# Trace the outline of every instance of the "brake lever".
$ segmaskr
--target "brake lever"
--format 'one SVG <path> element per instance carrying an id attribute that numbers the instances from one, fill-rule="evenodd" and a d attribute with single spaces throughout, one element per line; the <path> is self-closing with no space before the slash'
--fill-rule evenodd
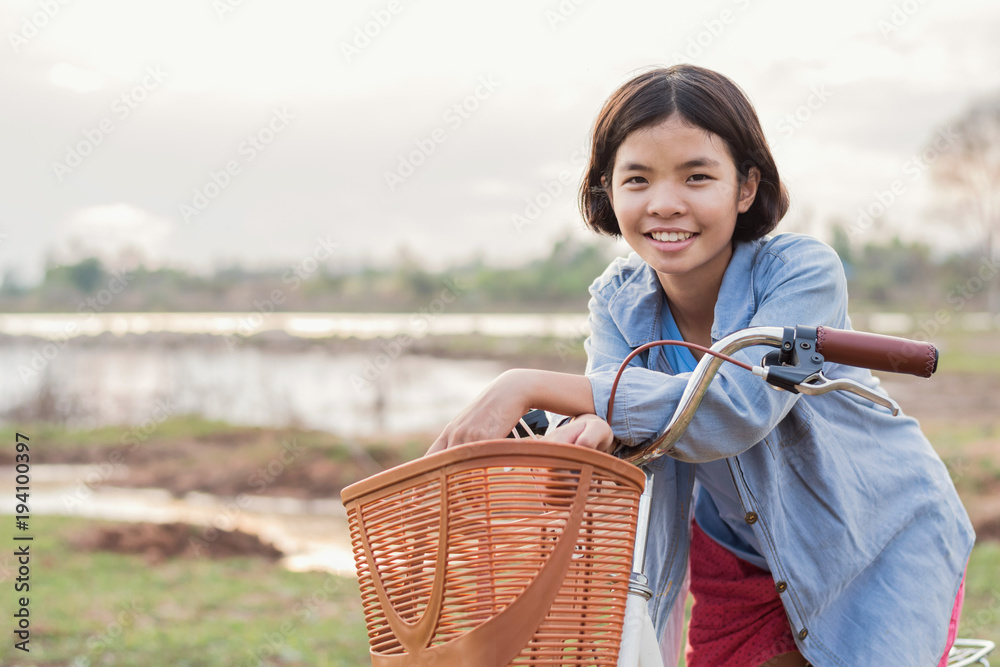
<path id="1" fill-rule="evenodd" d="M 877 393 L 865 386 L 853 380 L 842 378 L 830 380 L 821 371 L 812 375 L 804 381 L 795 386 L 803 394 L 813 396 L 820 395 L 834 391 L 846 391 L 855 394 L 891 410 L 893 416 L 897 416 L 900 409 L 898 404 L 892 399 Z"/>

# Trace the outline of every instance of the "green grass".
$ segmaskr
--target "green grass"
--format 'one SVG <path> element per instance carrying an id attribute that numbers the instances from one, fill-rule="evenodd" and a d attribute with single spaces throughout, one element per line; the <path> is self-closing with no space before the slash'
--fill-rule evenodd
<path id="1" fill-rule="evenodd" d="M 988 423 L 962 423 L 952 419 L 943 419 L 938 421 L 932 420 L 926 420 L 921 423 L 924 433 L 940 453 L 959 453 L 981 440 L 994 439 L 1000 438 L 1000 422 Z"/>
<path id="2" fill-rule="evenodd" d="M 271 446 L 280 439 L 294 438 L 299 447 L 322 452 L 324 457 L 335 462 L 349 461 L 357 449 L 363 449 L 376 459 L 390 464 L 422 456 L 431 442 L 426 438 L 409 437 L 402 439 L 361 441 L 349 440 L 325 432 L 288 427 L 284 428 L 266 428 L 233 425 L 227 422 L 205 419 L 196 415 L 177 415 L 146 426 L 111 425 L 90 429 L 78 429 L 47 422 L 17 423 L 16 428 L 10 425 L 0 425 L 0 442 L 15 442 L 15 432 L 32 438 L 29 444 L 42 443 L 47 451 L 62 451 L 69 452 L 91 448 L 116 448 L 127 447 L 137 442 L 141 447 L 184 441 L 210 441 L 241 444 L 245 446 L 260 444 Z"/>
<path id="3" fill-rule="evenodd" d="M 1000 643 L 1000 542 L 986 542 L 976 545 L 969 562 L 966 583 L 966 595 L 959 630 L 959 636 L 987 639 Z"/>
<path id="4" fill-rule="evenodd" d="M 978 355 L 962 350 L 949 350 L 947 355 L 942 354 L 939 363 L 939 371 L 948 372 L 956 372 L 980 374 L 1000 374 L 1000 354 L 992 354 Z"/>
<path id="5" fill-rule="evenodd" d="M 1000 489 L 1000 452 L 995 444 L 1000 440 L 1000 424 L 961 424 L 949 420 L 940 423 L 928 421 L 924 422 L 924 431 L 948 468 L 953 482 L 965 506 L 973 513 L 980 503 L 993 497 Z"/>
<path id="6" fill-rule="evenodd" d="M 997 345 L 997 336 L 995 332 L 974 332 L 958 330 L 948 330 L 931 337 L 931 341 L 940 349 L 939 372 L 960 372 L 980 374 L 1000 374 L 1000 345 Z"/>
<path id="7" fill-rule="evenodd" d="M 49 422 L 24 423 L 18 422 L 16 429 L 9 425 L 0 426 L 0 442 L 14 442 L 15 430 L 30 437 L 34 441 L 44 442 L 48 448 L 84 448 L 94 446 L 121 446 L 123 435 L 131 433 L 137 438 L 145 434 L 140 426 L 106 426 L 90 429 L 76 429 Z M 237 427 L 225 422 L 209 420 L 195 415 L 184 415 L 171 417 L 159 422 L 149 422 L 148 442 L 181 438 L 201 438 L 244 431 L 251 432 L 257 430 L 249 427 Z"/>
<path id="8" fill-rule="evenodd" d="M 152 566 L 139 557 L 96 552 L 77 552 L 67 540 L 75 532 L 95 529 L 101 522 L 51 517 L 33 518 L 30 606 L 32 631 L 29 657 L 21 656 L 8 641 L 0 643 L 0 664 L 18 667 L 25 665 L 170 665 L 174 666 L 257 665 L 303 666 L 310 665 L 356 666 L 368 664 L 367 644 L 355 580 L 317 573 L 287 573 L 277 564 L 257 559 L 201 560 L 179 559 Z M 959 636 L 1000 640 L 1000 543 L 977 544 L 969 566 L 966 600 Z M 8 582 L 0 599 L 0 616 L 11 620 L 15 597 Z M 10 582 L 11 558 L 0 558 L 5 581 Z"/>
<path id="9" fill-rule="evenodd" d="M 138 556 L 75 551 L 67 540 L 72 532 L 94 529 L 100 522 L 51 517 L 32 517 L 30 604 L 31 624 L 30 656 L 16 650 L 9 639 L 0 644 L 0 665 L 157 665 L 190 666 L 213 665 L 354 666 L 366 663 L 367 644 L 356 580 L 319 573 L 289 573 L 273 562 L 247 558 L 220 560 L 177 559 L 151 566 Z M 16 598 L 8 582 L 0 599 L 0 614 L 10 626 Z M 0 558 L 7 582 L 11 578 L 12 558 Z"/>
<path id="10" fill-rule="evenodd" d="M 288 573 L 276 564 L 258 559 L 205 560 L 179 559 L 152 566 L 139 557 L 77 551 L 67 539 L 75 531 L 94 530 L 101 522 L 41 516 L 33 518 L 31 613 L 31 652 L 28 657 L 13 649 L 10 634 L 17 595 L 13 590 L 13 547 L 0 548 L 0 617 L 7 619 L 8 640 L 0 643 L 0 665 L 285 665 L 368 665 L 366 639 L 356 581 L 317 573 Z M 238 427 L 195 417 L 177 416 L 160 423 L 144 445 L 160 441 L 166 449 L 181 441 L 196 441 L 200 453 L 208 442 L 241 443 L 240 461 L 273 458 L 276 442 L 286 436 L 336 462 L 349 459 L 350 444 L 329 434 L 291 429 L 275 430 Z M 950 468 L 964 502 L 971 507 L 977 499 L 1000 488 L 1000 456 L 992 445 L 1000 436 L 1000 424 L 963 422 L 946 418 L 924 422 L 926 432 Z M 969 566 L 960 636 L 1000 640 L 1000 542 L 983 542 L 975 546 Z M 46 447 L 64 449 L 117 446 L 129 426 L 81 431 L 41 423 L 18 428 Z M 363 445 L 377 460 L 407 460 L 421 455 L 429 443 L 416 438 Z M 957 361 L 978 370 L 995 362 L 974 355 L 975 344 Z M 6 442 L 14 442 L 13 429 L 0 428 Z M 233 451 L 221 446 L 215 455 L 232 459 Z M 949 339 L 949 359 L 958 348 Z"/>

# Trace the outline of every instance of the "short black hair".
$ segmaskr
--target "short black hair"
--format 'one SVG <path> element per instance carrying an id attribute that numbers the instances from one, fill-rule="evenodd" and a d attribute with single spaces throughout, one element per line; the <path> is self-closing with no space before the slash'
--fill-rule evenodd
<path id="1" fill-rule="evenodd" d="M 758 239 L 772 231 L 787 211 L 789 204 L 788 194 L 781 180 L 755 110 L 743 92 L 732 80 L 714 71 L 689 64 L 681 64 L 666 68 L 659 68 L 640 74 L 624 84 L 608 98 L 598 116 L 593 131 L 589 165 L 579 191 L 579 205 L 587 225 L 596 231 L 614 236 L 621 236 L 621 231 L 612 207 L 608 191 L 601 182 L 610 183 L 617 149 L 633 131 L 656 125 L 677 113 L 685 122 L 723 138 L 742 183 L 754 166 L 760 171 L 760 180 L 754 201 L 746 212 L 738 214 L 733 239 L 737 241 Z"/>

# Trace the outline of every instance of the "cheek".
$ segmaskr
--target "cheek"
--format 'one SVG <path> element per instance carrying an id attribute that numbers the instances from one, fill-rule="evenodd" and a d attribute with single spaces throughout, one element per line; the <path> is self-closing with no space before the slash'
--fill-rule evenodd
<path id="1" fill-rule="evenodd" d="M 635 217 L 636 211 L 640 204 L 634 196 L 630 196 L 631 193 L 625 191 L 613 192 L 612 208 L 620 223 L 626 223 Z"/>
<path id="2" fill-rule="evenodd" d="M 738 193 L 734 193 L 731 188 L 722 188 L 714 192 L 705 192 L 702 197 L 699 197 L 698 206 L 702 213 L 710 216 L 714 218 L 735 216 L 738 212 Z"/>

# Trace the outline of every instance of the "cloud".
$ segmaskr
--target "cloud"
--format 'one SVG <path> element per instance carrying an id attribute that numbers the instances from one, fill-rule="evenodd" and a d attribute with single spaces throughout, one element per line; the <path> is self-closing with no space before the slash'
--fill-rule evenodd
<path id="1" fill-rule="evenodd" d="M 164 243 L 173 233 L 174 225 L 171 221 L 154 215 L 132 204 L 120 202 L 111 204 L 91 206 L 74 211 L 61 225 L 60 239 L 54 251 L 63 261 L 72 261 L 88 256 L 99 256 L 105 263 L 114 266 L 123 262 L 132 263 L 140 259 L 149 264 L 157 265 L 162 258 L 160 251 Z"/>
<path id="2" fill-rule="evenodd" d="M 104 76 L 95 71 L 78 67 L 68 63 L 63 62 L 55 65 L 49 70 L 49 81 L 56 86 L 69 89 L 79 93 L 90 93 L 101 89 L 106 85 Z"/>
<path id="3" fill-rule="evenodd" d="M 895 4 L 850 0 L 831 14 L 829 7 L 789 1 L 720 0 L 695 6 L 633 1 L 627 5 L 517 1 L 500 5 L 443 0 L 433 9 L 408 1 L 349 64 L 339 49 L 387 5 L 383 0 L 364 6 L 308 0 L 277 4 L 243 2 L 236 11 L 219 16 L 209 1 L 186 0 L 149 7 L 124 0 L 96 0 L 68 6 L 35 39 L 0 62 L 0 85 L 17 104 L 0 105 L 1 178 L 7 187 L 0 205 L 1 265 L 36 274 L 55 237 L 63 250 L 90 248 L 113 254 L 130 247 L 152 259 L 203 269 L 219 261 L 278 265 L 296 258 L 317 235 L 332 234 L 352 257 L 391 260 L 398 245 L 410 245 L 432 264 L 453 262 L 481 253 L 491 260 L 545 253 L 550 237 L 583 227 L 575 205 L 576 181 L 559 175 L 582 170 L 579 152 L 603 100 L 636 69 L 663 61 L 728 11 L 746 7 L 695 62 L 728 73 L 750 94 L 794 191 L 796 201 L 847 215 L 898 174 L 898 167 L 967 104 L 996 85 L 1000 56 L 994 33 L 1000 4 L 975 0 L 926 5 L 887 40 L 875 27 Z M 195 223 L 183 225 L 177 208 L 231 160 L 242 160 L 241 143 L 265 126 L 277 106 L 295 113 L 294 125 L 243 170 Z M 80 168 L 60 182 L 51 166 L 109 117 L 115 128 Z M 116 100 L 140 82 L 147 66 L 161 66 L 170 78 L 124 120 L 111 109 Z M 810 102 L 814 87 L 825 85 L 833 94 L 789 137 L 778 123 Z M 452 109 L 475 93 L 481 78 L 492 76 L 501 84 L 458 124 Z M 427 145 L 412 176 L 390 192 L 384 174 Z M 34 0 L 0 0 L 12 30 L 38 6 Z M 545 12 L 572 5 L 579 7 L 553 30 Z M 540 209 L 530 226 L 518 228 L 512 219 Z"/>

